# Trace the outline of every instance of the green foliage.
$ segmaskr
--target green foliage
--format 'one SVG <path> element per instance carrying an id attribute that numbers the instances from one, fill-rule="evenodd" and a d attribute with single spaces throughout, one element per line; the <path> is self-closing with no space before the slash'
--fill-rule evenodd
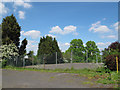
<path id="1" fill-rule="evenodd" d="M 12 43 L 14 43 L 17 47 L 18 49 L 20 38 L 19 39 L 20 35 L 21 28 L 18 23 L 15 17 L 14 15 L 13 17 L 13 13 L 11 16 L 6 16 L 8 17 L 3 18 L 2 25 L 2 43 L 3 45 L 7 44 L 8 45 Z"/>
<path id="2" fill-rule="evenodd" d="M 65 62 L 70 63 L 71 59 L 71 51 L 70 50 L 66 50 L 64 54 L 63 52 L 63 55 Z"/>
<path id="3" fill-rule="evenodd" d="M 2 32 L 2 44 L 5 48 L 6 49 L 1 52 L 4 52 L 2 58 L 5 60 L 7 60 L 7 64 L 9 60 L 9 63 L 14 63 L 15 61 L 13 60 L 17 58 L 15 57 L 18 56 L 18 62 L 21 63 L 22 66 L 22 60 L 19 60 L 24 57 L 24 55 L 26 52 L 25 47 L 26 49 L 27 41 L 25 38 L 22 42 L 22 44 L 23 45 L 19 46 L 20 42 L 20 34 L 21 28 L 18 23 L 14 15 L 13 14 L 10 16 L 6 16 L 8 17 L 3 18 L 2 23 L 0 26 L 0 35 Z M 6 50 L 8 52 L 5 52 Z M 1 45 L 1 40 L 0 43 Z M 16 54 L 17 52 L 17 56 Z"/>
<path id="4" fill-rule="evenodd" d="M 88 41 L 86 44 L 85 51 L 88 56 L 88 62 L 92 62 L 96 62 L 96 54 L 98 58 L 99 56 L 100 58 L 100 52 L 95 42 L 93 41 Z M 101 58 L 97 59 L 99 60 Z M 93 61 L 93 60 L 94 60 L 95 61 Z"/>
<path id="5" fill-rule="evenodd" d="M 81 39 L 74 39 L 70 42 L 70 46 L 68 50 L 67 49 L 63 55 L 66 61 L 67 59 L 70 63 L 72 57 L 73 61 L 73 63 L 77 63 L 81 62 L 82 63 L 86 62 L 86 59 L 88 62 L 92 62 L 93 63 L 94 62 L 95 64 L 96 60 L 96 56 L 98 60 L 98 62 L 101 62 L 101 59 L 100 52 L 95 42 L 93 41 L 89 41 L 86 43 L 86 47 L 85 48 Z M 71 54 L 72 52 L 72 56 Z"/>
<path id="6" fill-rule="evenodd" d="M 0 62 L 0 67 L 4 68 L 5 67 L 7 66 L 7 60 L 2 60 L 1 64 Z"/>
<path id="7" fill-rule="evenodd" d="M 22 43 L 19 49 L 19 55 L 24 55 L 26 52 L 26 48 L 27 42 L 26 37 L 22 42 Z"/>
<path id="8" fill-rule="evenodd" d="M 73 62 L 82 62 L 84 59 L 84 47 L 83 43 L 81 39 L 74 39 L 70 42 L 70 46 L 68 50 L 66 51 L 64 56 L 67 57 L 68 60 L 70 61 L 71 56 L 71 52 L 72 54 Z M 69 55 L 68 56 L 68 54 L 69 54 Z M 68 59 L 68 58 L 69 58 L 70 59 Z"/>
<path id="9" fill-rule="evenodd" d="M 0 23 L 0 45 L 2 45 L 2 25 Z"/>
<path id="10" fill-rule="evenodd" d="M 27 53 L 28 59 L 25 61 L 27 62 L 26 65 L 32 65 L 34 62 L 34 51 L 29 51 L 28 55 Z"/>
<path id="11" fill-rule="evenodd" d="M 37 54 L 38 60 L 39 58 L 42 64 L 44 59 L 46 64 L 53 63 L 55 63 L 56 62 L 55 57 L 56 54 L 55 54 L 57 51 L 58 64 L 59 62 L 63 63 L 62 53 L 61 52 L 58 46 L 57 42 L 55 38 L 53 39 L 52 37 L 48 36 L 40 38 L 40 42 L 38 46 L 38 50 Z"/>

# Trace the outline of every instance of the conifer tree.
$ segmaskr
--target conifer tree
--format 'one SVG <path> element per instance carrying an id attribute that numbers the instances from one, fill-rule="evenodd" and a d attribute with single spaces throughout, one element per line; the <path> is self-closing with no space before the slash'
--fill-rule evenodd
<path id="1" fill-rule="evenodd" d="M 52 37 L 48 36 L 44 37 L 41 37 L 40 39 L 40 43 L 38 44 L 38 48 L 37 57 L 40 58 L 42 57 L 42 60 L 44 58 L 45 59 L 45 63 L 52 63 L 52 64 L 56 62 L 56 60 L 54 59 L 56 59 L 55 56 L 56 58 L 56 53 L 57 51 L 58 62 L 63 62 L 62 58 L 62 54 L 58 46 L 58 44 L 55 38 L 53 39 Z"/>
<path id="2" fill-rule="evenodd" d="M 18 23 L 15 17 L 14 15 L 13 17 L 13 13 L 11 16 L 6 16 L 8 17 L 3 18 L 2 25 L 2 43 L 3 45 L 7 44 L 8 45 L 13 42 L 17 47 L 18 48 L 19 47 L 20 35 L 21 28 Z"/>

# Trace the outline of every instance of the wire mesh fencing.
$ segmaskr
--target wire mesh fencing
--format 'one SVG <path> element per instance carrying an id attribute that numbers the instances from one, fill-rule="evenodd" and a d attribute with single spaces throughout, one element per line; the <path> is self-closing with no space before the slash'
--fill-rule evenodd
<path id="1" fill-rule="evenodd" d="M 94 56 L 95 57 L 90 58 L 90 56 L 86 56 L 86 54 L 84 55 L 78 55 L 73 52 L 69 52 L 65 54 L 58 52 L 53 52 L 55 53 L 47 54 L 42 54 L 38 56 L 29 56 L 31 57 L 27 56 L 29 57 L 21 56 L 15 56 L 10 59 L 6 60 L 7 62 L 6 61 L 6 66 L 7 66 L 11 65 L 9 66 L 22 67 L 29 67 L 36 68 L 49 69 L 64 68 L 73 68 L 71 67 L 75 68 L 73 67 L 80 69 L 78 68 L 82 66 L 83 68 L 84 66 L 79 63 L 83 63 L 81 64 L 86 63 L 96 63 L 96 62 L 100 63 L 101 62 L 101 58 L 99 55 L 98 57 Z"/>

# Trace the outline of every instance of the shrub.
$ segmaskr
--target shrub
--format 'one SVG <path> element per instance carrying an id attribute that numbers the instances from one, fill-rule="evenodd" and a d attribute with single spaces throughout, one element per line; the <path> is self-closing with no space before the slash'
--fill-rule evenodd
<path id="1" fill-rule="evenodd" d="M 114 70 L 116 70 L 116 55 L 108 55 L 107 57 L 106 55 L 105 61 L 105 65 L 107 65 L 107 69 L 108 68 L 113 71 Z M 117 62 L 120 62 L 120 56 L 117 55 L 119 61 Z M 119 65 L 117 66 L 120 66 L 120 63 L 118 63 Z M 120 67 L 119 68 L 120 70 Z"/>
<path id="2" fill-rule="evenodd" d="M 5 67 L 9 61 L 9 63 L 15 62 L 14 61 L 13 57 L 15 57 L 19 55 L 18 52 L 18 50 L 15 44 L 13 43 L 12 43 L 8 45 L 4 45 L 0 46 L 0 48 L 1 56 L 0 56 L 2 60 L 2 67 Z"/>
<path id="3" fill-rule="evenodd" d="M 1 67 L 4 68 L 7 64 L 7 60 L 3 60 L 1 63 Z"/>

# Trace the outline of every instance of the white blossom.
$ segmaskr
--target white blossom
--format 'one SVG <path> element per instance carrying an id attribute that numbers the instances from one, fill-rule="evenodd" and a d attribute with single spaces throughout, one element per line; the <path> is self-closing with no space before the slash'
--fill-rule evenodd
<path id="1" fill-rule="evenodd" d="M 8 45 L 4 45 L 0 46 L 0 50 L 1 54 L 0 52 L 0 57 L 3 58 L 11 59 L 13 55 L 14 56 L 18 56 L 19 54 L 18 55 L 18 50 L 15 44 L 13 43 L 12 43 Z"/>

